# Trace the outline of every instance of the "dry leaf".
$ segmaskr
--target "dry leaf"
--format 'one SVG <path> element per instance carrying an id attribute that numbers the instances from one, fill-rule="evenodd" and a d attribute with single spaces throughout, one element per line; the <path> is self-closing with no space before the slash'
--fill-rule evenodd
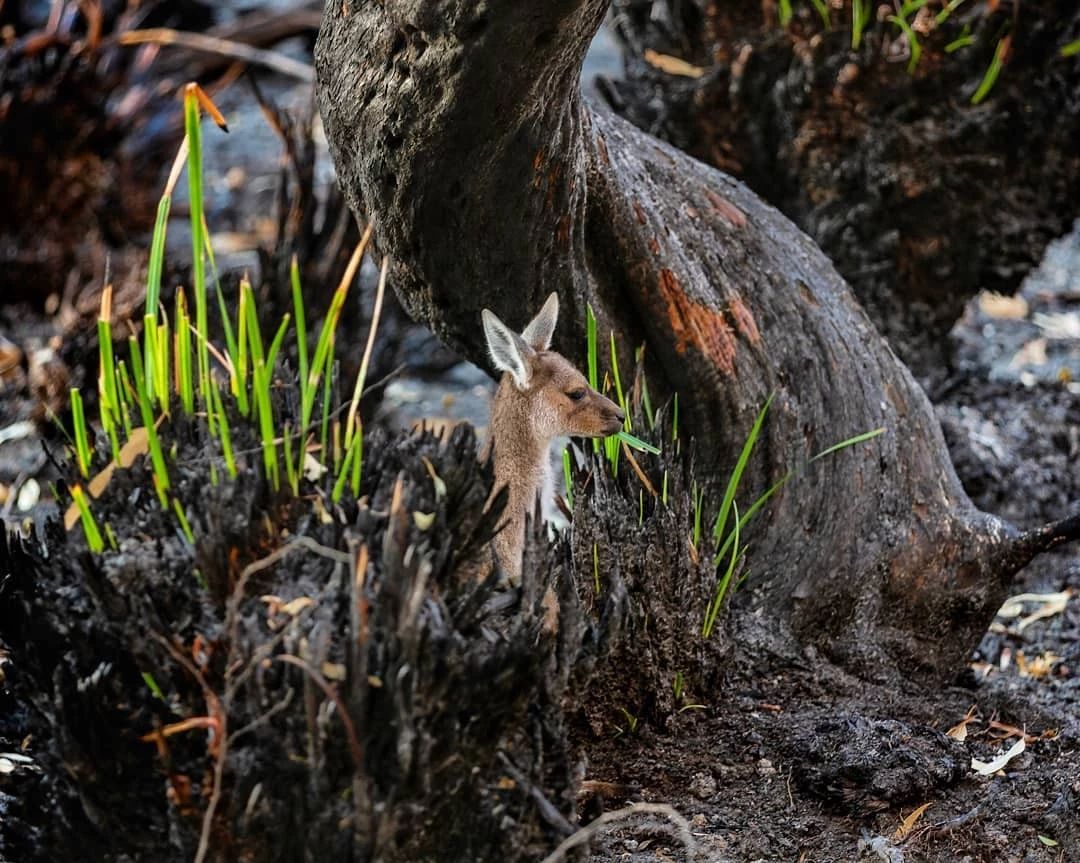
<path id="1" fill-rule="evenodd" d="M 126 469 L 132 466 L 138 457 L 145 455 L 148 451 L 148 435 L 145 427 L 135 427 L 132 431 L 128 441 L 121 448 L 119 454 L 119 462 L 112 461 L 89 481 L 87 488 L 92 498 L 99 498 L 110 482 L 114 472 L 118 467 Z M 66 529 L 71 530 L 79 521 L 79 510 L 73 502 L 66 511 L 64 520 Z"/>
<path id="2" fill-rule="evenodd" d="M 894 833 L 892 837 L 894 841 L 899 842 L 905 840 L 921 817 L 932 804 L 932 802 L 927 802 L 917 808 L 911 813 L 903 819 L 900 825 Z"/>
<path id="3" fill-rule="evenodd" d="M 326 679 L 338 682 L 343 682 L 346 678 L 346 669 L 344 665 L 339 663 L 323 662 L 321 668 L 321 672 Z"/>
<path id="4" fill-rule="evenodd" d="M 951 728 L 946 733 L 945 735 L 962 743 L 967 737 L 967 725 L 974 721 L 976 713 L 976 706 L 972 705 L 967 712 L 963 720 Z"/>
<path id="5" fill-rule="evenodd" d="M 1036 679 L 1044 679 L 1050 675 L 1055 665 L 1061 661 L 1061 657 L 1051 651 L 1047 651 L 1034 658 L 1029 660 L 1022 651 L 1018 651 L 1016 659 L 1018 670 L 1021 676 Z"/>
<path id="6" fill-rule="evenodd" d="M 309 597 L 303 596 L 294 599 L 282 605 L 279 610 L 284 613 L 292 617 L 295 617 L 307 608 L 314 606 L 317 603 Z"/>
<path id="7" fill-rule="evenodd" d="M 433 511 L 433 513 L 414 512 L 413 517 L 414 522 L 419 530 L 425 531 L 431 528 L 434 523 L 436 515 Z"/>
<path id="8" fill-rule="evenodd" d="M 982 291 L 978 296 L 978 303 L 980 310 L 989 317 L 999 319 L 1026 319 L 1029 309 L 1026 299 L 1021 296 L 1007 296 L 991 291 Z"/>
<path id="9" fill-rule="evenodd" d="M 1024 752 L 1026 748 L 1025 740 L 1022 736 L 1009 750 L 990 761 L 986 762 L 973 758 L 971 762 L 972 770 L 982 776 L 990 776 L 1004 769 L 1012 759 Z"/>
<path id="10" fill-rule="evenodd" d="M 309 452 L 305 454 L 303 472 L 304 477 L 310 482 L 317 483 L 327 471 L 326 465 L 324 465 Z"/>
<path id="11" fill-rule="evenodd" d="M 1047 338 L 1038 338 L 1028 342 L 1019 349 L 1009 362 L 1010 368 L 1016 368 L 1027 365 L 1042 365 L 1048 362 L 1047 351 Z"/>
<path id="12" fill-rule="evenodd" d="M 670 75 L 699 79 L 705 73 L 704 69 L 672 55 L 662 54 L 650 49 L 646 49 L 643 56 L 646 62 L 658 69 Z"/>

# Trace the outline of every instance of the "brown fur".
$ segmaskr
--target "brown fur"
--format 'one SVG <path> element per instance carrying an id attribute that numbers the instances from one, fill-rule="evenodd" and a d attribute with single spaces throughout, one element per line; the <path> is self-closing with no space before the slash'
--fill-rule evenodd
<path id="1" fill-rule="evenodd" d="M 538 344 L 530 345 L 523 341 L 519 346 L 527 372 L 527 384 L 523 389 L 510 371 L 504 373 L 493 402 L 489 441 L 484 450 L 485 457 L 493 452 L 496 481 L 495 492 L 505 485 L 508 489 L 508 501 L 505 513 L 505 525 L 494 541 L 494 557 L 509 580 L 516 585 L 520 579 L 525 516 L 534 512 L 538 495 L 544 508 L 554 503 L 549 451 L 552 441 L 559 436 L 601 437 L 617 433 L 621 429 L 624 415 L 619 406 L 590 387 L 585 377 L 563 356 L 546 348 L 555 321 L 550 306 L 557 312 L 557 302 L 550 300 L 541 313 L 551 315 L 546 337 L 536 338 L 526 327 L 525 336 L 533 335 Z M 572 393 L 581 395 L 576 401 L 570 397 Z"/>

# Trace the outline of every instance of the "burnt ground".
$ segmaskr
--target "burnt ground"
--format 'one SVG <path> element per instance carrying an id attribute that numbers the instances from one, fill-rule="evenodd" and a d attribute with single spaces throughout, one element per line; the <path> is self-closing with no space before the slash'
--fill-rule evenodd
<path id="1" fill-rule="evenodd" d="M 1045 594 L 1072 591 L 1063 611 L 1023 627 L 1017 618 L 998 618 L 967 669 L 958 669 L 955 685 L 944 688 L 878 686 L 848 676 L 794 646 L 761 639 L 758 621 L 736 602 L 730 623 L 736 651 L 722 688 L 691 699 L 704 705 L 678 714 L 662 732 L 648 727 L 632 732 L 617 700 L 607 739 L 592 739 L 587 747 L 590 779 L 634 786 L 627 799 L 670 802 L 689 822 L 704 859 L 722 861 L 1080 861 L 1080 552 L 1073 547 L 1039 558 L 1018 576 L 1013 593 Z M 952 333 L 952 374 L 933 398 L 958 472 L 975 504 L 1024 526 L 1057 519 L 1080 499 L 1080 397 L 1074 384 L 1080 352 L 1076 339 L 1047 339 L 1046 315 L 1076 318 L 1080 298 L 1079 233 L 1052 246 L 1043 267 L 1024 284 L 1021 304 L 974 300 Z M 689 859 L 668 830 L 639 823 L 611 833 L 598 860 L 631 861 Z M 1027 749 L 998 776 L 986 779 L 969 771 L 965 758 L 987 760 L 1013 744 L 1020 729 L 1030 736 Z M 973 710 L 964 748 L 952 751 L 939 734 L 961 722 Z M 895 838 L 904 818 L 929 803 L 903 840 Z M 817 767 L 836 757 L 849 766 L 843 776 Z"/>
<path id="2" fill-rule="evenodd" d="M 1022 626 L 1023 617 L 1049 606 L 1029 601 L 1020 617 L 1000 617 L 951 687 L 879 684 L 852 677 L 770 629 L 736 597 L 728 619 L 718 681 L 667 696 L 668 710 L 643 701 L 619 681 L 632 673 L 615 667 L 595 676 L 567 719 L 574 753 L 546 752 L 550 783 L 566 791 L 571 774 L 586 781 L 578 802 L 583 820 L 635 801 L 668 804 L 687 821 L 696 852 L 688 850 L 665 818 L 640 816 L 605 827 L 586 859 L 635 862 L 675 860 L 744 861 L 1080 861 L 1080 555 L 1069 548 L 1035 561 L 1016 581 L 1014 593 L 1046 594 L 1073 591 L 1061 610 Z M 33 631 L 5 616 L 0 671 L 6 673 L 0 721 L 0 815 L 18 813 L 0 826 L 0 859 L 121 859 L 107 842 L 109 826 L 134 832 L 126 860 L 192 859 L 191 821 L 180 778 L 203 755 L 193 742 L 174 744 L 172 776 L 134 746 L 112 753 L 114 782 L 87 822 L 75 822 L 64 849 L 45 844 L 53 817 L 78 803 L 69 774 L 97 789 L 103 777 L 86 772 L 103 754 L 64 727 L 110 721 L 128 740 L 199 701 L 198 689 L 180 673 L 160 704 L 132 680 L 101 675 L 78 680 L 79 690 L 96 691 L 101 715 L 68 714 L 51 727 L 41 724 L 19 665 L 45 670 L 47 662 L 93 670 L 103 657 L 67 650 L 64 640 L 94 636 L 103 655 L 122 663 L 122 637 L 111 627 L 129 611 L 117 593 L 104 630 L 85 632 L 81 617 L 41 624 L 56 639 L 31 651 L 10 636 Z M 959 474 L 977 505 L 1026 527 L 1059 518 L 1080 499 L 1080 405 L 1075 325 L 1080 299 L 1080 242 L 1075 235 L 1049 255 L 1051 267 L 1029 280 L 1022 293 L 1026 308 L 975 301 L 952 335 L 950 370 L 933 396 Z M 60 476 L 41 447 L 42 438 L 55 450 L 63 441 L 47 419 L 49 409 L 63 416 L 65 387 L 91 381 L 95 359 L 88 331 L 95 304 L 63 293 L 43 311 L 0 304 L 0 459 L 0 509 L 7 521 L 48 520 L 49 484 Z M 103 571 L 132 593 L 153 595 L 154 616 L 185 632 L 212 631 L 222 623 L 194 590 L 178 581 L 191 553 L 170 521 L 146 517 Z M 241 758 L 275 757 L 274 777 L 283 789 L 254 820 L 266 830 L 328 830 L 346 811 L 338 805 L 317 813 L 304 802 L 328 791 L 302 782 L 293 758 L 311 742 L 303 723 L 289 718 Z M 255 482 L 208 496 L 207 509 L 233 509 L 232 520 L 203 526 L 228 546 L 250 543 L 247 559 L 256 559 L 268 536 L 247 526 L 257 509 L 274 511 L 279 527 L 301 517 Z M 78 611 L 102 594 L 81 582 L 87 570 L 72 563 L 56 569 L 55 590 Z M 477 382 L 435 351 L 426 382 L 465 403 L 458 380 L 473 394 Z M 970 771 L 970 758 L 989 760 L 1027 733 L 1028 747 L 999 774 L 984 779 Z M 268 592 L 322 598 L 324 571 L 305 565 L 287 594 L 275 583 L 260 585 Z M 527 859 L 538 859 L 558 841 L 536 842 L 535 817 L 517 809 Z M 327 786 L 350 756 L 327 716 Z M 413 859 L 496 859 L 480 853 L 415 847 Z M 52 739 L 81 746 L 82 762 L 64 762 L 49 753 Z M 291 839 L 273 853 L 259 859 L 300 859 L 301 844 Z M 452 738 L 464 750 L 484 740 L 485 725 Z M 371 499 L 386 505 L 392 483 L 372 479 Z M 520 757 L 537 754 L 538 742 L 516 740 L 506 746 Z M 343 538 L 326 525 L 311 532 L 329 547 Z M 279 695 L 281 682 L 268 674 L 259 696 Z M 963 743 L 943 736 L 970 715 Z M 261 703 L 237 704 L 238 717 L 258 717 Z M 168 658 L 152 645 L 138 653 L 161 666 Z M 904 818 L 925 804 L 923 814 L 898 837 Z M 410 414 L 402 405 L 387 404 L 387 416 Z M 120 814 L 126 809 L 141 819 L 138 831 Z M 192 472 L 187 495 L 204 495 Z M 401 468 L 388 442 L 384 463 Z M 508 656 L 500 661 L 527 666 L 528 656 Z M 342 609 L 334 608 L 325 624 L 341 623 Z M 464 467 L 461 489 L 478 480 Z M 476 809 L 491 806 L 487 798 L 468 798 Z M 142 693 L 129 704 L 119 699 L 137 688 Z M 432 509 L 432 500 L 417 498 L 416 508 Z M 40 779 L 42 769 L 56 777 L 55 785 Z M 469 531 L 447 524 L 451 536 Z"/>

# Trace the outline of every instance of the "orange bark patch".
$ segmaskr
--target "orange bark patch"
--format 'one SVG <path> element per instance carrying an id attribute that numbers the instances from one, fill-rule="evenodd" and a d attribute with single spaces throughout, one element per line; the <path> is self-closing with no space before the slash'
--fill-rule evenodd
<path id="1" fill-rule="evenodd" d="M 736 297 L 729 303 L 729 311 L 739 334 L 752 345 L 760 344 L 760 334 L 753 316 L 746 304 L 740 298 Z"/>
<path id="2" fill-rule="evenodd" d="M 644 225 L 647 220 L 646 214 L 640 204 L 637 200 L 633 200 L 632 205 L 636 219 L 638 223 Z"/>
<path id="3" fill-rule="evenodd" d="M 661 250 L 659 241 L 654 237 L 649 240 L 648 246 L 653 255 L 659 255 Z"/>
<path id="4" fill-rule="evenodd" d="M 694 302 L 684 292 L 677 278 L 670 269 L 660 269 L 659 287 L 666 306 L 671 329 L 676 341 L 675 348 L 678 353 L 685 354 L 688 347 L 692 346 L 707 358 L 718 369 L 727 374 L 733 373 L 736 348 L 736 342 L 732 331 L 724 320 L 723 314 Z"/>
<path id="5" fill-rule="evenodd" d="M 533 184 L 533 188 L 540 188 L 543 182 L 543 175 L 542 170 L 546 155 L 545 149 L 540 149 L 535 154 L 533 162 L 534 175 Z"/>
<path id="6" fill-rule="evenodd" d="M 708 199 L 713 211 L 720 215 L 723 219 L 733 226 L 739 228 L 745 228 L 747 221 L 747 217 L 740 209 L 710 189 L 705 189 L 705 194 Z"/>

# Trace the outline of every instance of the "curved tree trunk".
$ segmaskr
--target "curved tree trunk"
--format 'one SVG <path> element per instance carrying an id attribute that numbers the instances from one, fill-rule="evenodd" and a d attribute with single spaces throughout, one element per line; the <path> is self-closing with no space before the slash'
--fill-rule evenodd
<path id="1" fill-rule="evenodd" d="M 751 538 L 750 563 L 758 600 L 845 662 L 872 671 L 886 655 L 908 671 L 924 665 L 940 675 L 956 671 L 996 610 L 1009 578 L 1030 556 L 1079 526 L 1026 535 L 972 507 L 954 474 L 934 415 L 923 392 L 870 323 L 829 261 L 791 222 L 739 182 L 648 136 L 607 110 L 583 103 L 578 81 L 582 59 L 607 7 L 607 0 L 546 0 L 542 3 L 408 0 L 329 0 L 316 53 L 321 109 L 342 185 L 355 211 L 373 219 L 380 249 L 393 256 L 393 283 L 407 310 L 464 354 L 484 363 L 479 310 L 487 305 L 510 324 L 522 324 L 550 290 L 559 291 L 562 311 L 555 346 L 573 359 L 583 357 L 585 304 L 595 307 L 601 332 L 615 331 L 624 355 L 644 341 L 650 385 L 679 393 L 683 424 L 698 438 L 698 465 L 719 482 L 726 476 L 762 403 L 775 392 L 765 433 L 743 487 L 761 490 L 833 443 L 882 426 L 886 434 L 814 464 L 803 480 L 787 485 Z"/>
<path id="2" fill-rule="evenodd" d="M 1040 258 L 1047 243 L 1069 230 L 1080 194 L 1080 57 L 1062 57 L 1060 49 L 1080 35 L 1080 6 L 1068 0 L 1035 0 L 1023 3 L 964 3 L 938 24 L 936 3 L 910 16 L 919 31 L 920 57 L 909 73 L 907 37 L 893 21 L 875 19 L 866 27 L 857 50 L 851 49 L 850 4 L 831 13 L 832 27 L 826 31 L 811 4 L 792 4 L 795 16 L 782 28 L 775 3 L 691 2 L 672 4 L 677 15 L 650 14 L 665 1 L 616 0 L 627 51 L 627 78 L 607 89 L 620 114 L 691 153 L 738 176 L 807 231 L 844 275 L 875 323 L 921 378 L 940 378 L 948 333 L 969 298 L 982 288 L 1011 293 Z M 704 69 L 699 78 L 671 75 L 644 59 L 648 49 L 682 57 Z M 979 105 L 971 104 L 1003 38 L 1008 50 L 998 78 Z"/>

